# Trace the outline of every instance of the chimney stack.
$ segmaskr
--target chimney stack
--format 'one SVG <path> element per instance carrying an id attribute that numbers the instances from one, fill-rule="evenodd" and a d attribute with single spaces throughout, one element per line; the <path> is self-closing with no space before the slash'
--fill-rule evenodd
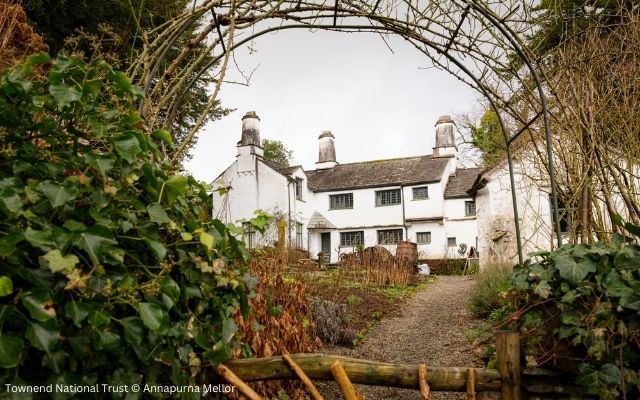
<path id="1" fill-rule="evenodd" d="M 335 148 L 334 137 L 330 131 L 323 131 L 319 138 L 319 158 L 316 164 L 316 169 L 328 169 L 332 168 L 337 165 Z"/>
<path id="2" fill-rule="evenodd" d="M 255 111 L 250 111 L 245 114 L 242 119 L 242 132 L 241 139 L 237 145 L 238 153 L 237 157 L 238 163 L 238 171 L 242 173 L 252 173 L 256 171 L 257 165 L 257 159 L 263 159 L 264 151 L 261 144 L 260 135 L 259 122 L 260 120 Z"/>
<path id="3" fill-rule="evenodd" d="M 454 122 L 448 114 L 443 116 L 440 116 L 435 125 L 435 139 L 434 156 L 439 157 L 449 157 L 457 155 L 457 148 L 455 142 L 455 127 Z"/>
<path id="4" fill-rule="evenodd" d="M 260 130 L 259 125 L 260 119 L 255 111 L 249 111 L 243 116 L 242 121 L 242 134 L 241 139 L 240 146 L 246 146 L 250 145 L 261 146 L 260 134 Z"/>

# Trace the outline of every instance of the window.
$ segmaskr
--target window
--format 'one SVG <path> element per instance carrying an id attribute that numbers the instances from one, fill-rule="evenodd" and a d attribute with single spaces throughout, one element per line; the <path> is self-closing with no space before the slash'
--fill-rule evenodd
<path id="1" fill-rule="evenodd" d="M 403 240 L 403 229 L 391 229 L 389 230 L 378 230 L 377 233 L 378 244 L 395 244 L 399 241 Z"/>
<path id="2" fill-rule="evenodd" d="M 375 194 L 376 195 L 375 202 L 376 206 L 381 206 L 394 205 L 401 204 L 401 193 L 400 189 L 391 189 L 393 190 L 376 191 Z"/>
<path id="3" fill-rule="evenodd" d="M 417 243 L 420 244 L 426 244 L 431 243 L 431 232 L 417 232 Z"/>
<path id="4" fill-rule="evenodd" d="M 571 216 L 564 203 L 559 197 L 558 200 L 558 213 L 560 220 L 560 233 L 566 233 L 570 232 L 571 225 L 572 219 L 571 221 Z M 555 216 L 553 204 L 550 197 L 551 207 L 551 219 L 553 223 L 553 230 L 555 233 Z"/>
<path id="5" fill-rule="evenodd" d="M 301 223 L 296 223 L 296 246 L 299 250 L 303 248 L 303 224 Z"/>
<path id="6" fill-rule="evenodd" d="M 353 209 L 353 193 L 347 193 L 343 194 L 329 195 L 330 203 L 330 209 Z"/>
<path id="7" fill-rule="evenodd" d="M 300 178 L 296 178 L 295 183 L 295 187 L 296 199 L 298 200 L 302 200 L 302 184 L 303 180 Z"/>
<path id="8" fill-rule="evenodd" d="M 475 201 L 465 201 L 465 215 L 468 216 L 475 216 L 476 214 L 476 205 Z"/>
<path id="9" fill-rule="evenodd" d="M 354 231 L 350 232 L 340 232 L 340 246 L 356 246 L 364 244 L 364 231 Z"/>
<path id="10" fill-rule="evenodd" d="M 456 238 L 454 237 L 448 237 L 447 239 L 447 243 L 449 247 L 455 246 L 457 245 Z"/>
<path id="11" fill-rule="evenodd" d="M 426 186 L 422 187 L 417 187 L 412 189 L 413 193 L 413 200 L 417 200 L 428 199 L 428 188 L 429 187 Z"/>
<path id="12" fill-rule="evenodd" d="M 256 244 L 256 236 L 254 227 L 248 222 L 244 222 L 243 225 L 244 232 L 243 233 L 243 240 L 245 243 L 246 248 L 251 249 L 255 248 Z"/>

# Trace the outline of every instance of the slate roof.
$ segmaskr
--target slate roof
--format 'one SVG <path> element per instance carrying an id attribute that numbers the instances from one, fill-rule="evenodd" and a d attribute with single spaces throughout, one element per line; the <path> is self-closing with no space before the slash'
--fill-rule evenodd
<path id="1" fill-rule="evenodd" d="M 466 169 L 457 169 L 456 174 L 450 177 L 447 183 L 444 194 L 445 199 L 459 198 L 472 197 L 467 191 L 472 188 L 478 176 L 485 168 L 468 168 Z"/>
<path id="2" fill-rule="evenodd" d="M 287 176 L 294 172 L 294 171 L 300 167 L 299 165 L 297 166 L 287 166 L 273 161 L 261 159 L 262 162 L 277 172 L 285 176 Z"/>
<path id="3" fill-rule="evenodd" d="M 307 176 L 309 189 L 316 192 L 366 188 L 377 187 L 407 185 L 435 182 L 441 179 L 449 158 L 442 158 L 427 155 L 421 156 L 343 164 L 339 164 L 330 169 L 305 171 Z"/>

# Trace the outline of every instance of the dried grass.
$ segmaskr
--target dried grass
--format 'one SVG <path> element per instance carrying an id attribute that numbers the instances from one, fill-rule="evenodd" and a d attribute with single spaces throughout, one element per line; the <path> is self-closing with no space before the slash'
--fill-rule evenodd
<path id="1" fill-rule="evenodd" d="M 0 70 L 4 70 L 12 67 L 22 62 L 28 55 L 39 52 L 48 51 L 48 47 L 44 42 L 41 36 L 36 33 L 28 23 L 26 15 L 21 5 L 16 2 L 4 0 L 0 0 Z"/>
<path id="2" fill-rule="evenodd" d="M 386 248 L 380 246 L 374 246 L 352 253 L 346 253 L 341 255 L 339 261 L 338 274 L 338 279 L 345 281 L 357 282 L 361 284 L 365 287 L 378 286 L 391 286 L 408 285 L 416 281 L 417 277 L 414 260 L 403 255 L 394 257 Z"/>
<path id="3" fill-rule="evenodd" d="M 254 254 L 250 262 L 250 271 L 261 279 L 255 290 L 256 296 L 250 300 L 251 313 L 245 320 L 240 314 L 235 319 L 239 327 L 238 338 L 250 347 L 253 357 L 265 357 L 276 356 L 288 353 L 312 353 L 322 345 L 316 333 L 316 326 L 311 315 L 311 310 L 306 294 L 306 285 L 304 279 L 289 278 L 284 274 L 288 271 L 287 255 L 275 249 L 265 249 Z M 292 399 L 304 398 L 305 390 L 299 381 L 289 381 L 261 382 L 250 384 L 263 398 L 278 398 L 278 393 L 284 390 Z M 301 260 L 298 264 L 304 264 Z"/>

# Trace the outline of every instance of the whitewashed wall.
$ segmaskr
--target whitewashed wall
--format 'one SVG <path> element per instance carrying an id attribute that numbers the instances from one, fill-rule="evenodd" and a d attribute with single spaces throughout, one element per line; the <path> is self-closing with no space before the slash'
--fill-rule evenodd
<path id="1" fill-rule="evenodd" d="M 503 163 L 485 175 L 489 180 L 487 185 L 476 194 L 476 204 L 478 224 L 478 237 L 481 268 L 496 264 L 517 264 L 517 245 L 515 233 L 515 224 L 511 194 L 509 173 L 507 164 Z M 552 236 L 549 193 L 547 184 L 535 176 L 528 175 L 535 171 L 534 166 L 526 158 L 515 164 L 515 183 L 523 249 L 525 259 L 528 253 L 551 248 L 552 244 Z"/>

